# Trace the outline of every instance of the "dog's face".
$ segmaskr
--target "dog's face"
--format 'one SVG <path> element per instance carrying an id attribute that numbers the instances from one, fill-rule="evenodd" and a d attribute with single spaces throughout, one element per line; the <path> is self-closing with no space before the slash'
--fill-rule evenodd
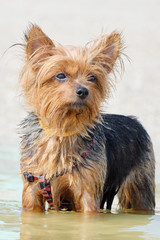
<path id="1" fill-rule="evenodd" d="M 77 47 L 64 47 L 58 43 L 56 47 L 53 42 L 44 34 L 40 28 L 36 26 L 32 26 L 26 36 L 27 43 L 26 46 L 26 52 L 27 60 L 21 76 L 22 85 L 26 99 L 30 106 L 32 106 L 33 110 L 39 117 L 47 127 L 53 127 L 60 131 L 69 131 L 77 129 L 82 129 L 92 124 L 99 115 L 99 109 L 101 103 L 110 92 L 110 84 L 108 75 L 112 70 L 115 62 L 118 57 L 121 46 L 121 41 L 119 33 L 113 33 L 109 36 L 103 36 L 92 43 L 87 45 L 83 48 Z"/>

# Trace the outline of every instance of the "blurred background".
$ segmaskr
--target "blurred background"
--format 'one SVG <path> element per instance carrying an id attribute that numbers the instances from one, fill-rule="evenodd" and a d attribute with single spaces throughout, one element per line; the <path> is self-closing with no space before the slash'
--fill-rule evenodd
<path id="1" fill-rule="evenodd" d="M 116 113 L 128 115 L 136 115 L 145 127 L 152 138 L 157 162 L 156 169 L 156 184 L 160 183 L 160 171 L 158 170 L 160 166 L 160 0 L 135 0 L 133 1 L 125 0 L 41 0 L 37 1 L 33 0 L 0 0 L 0 31 L 1 35 L 0 40 L 0 173 L 19 173 L 19 145 L 20 139 L 18 133 L 18 125 L 26 114 L 25 110 L 25 106 L 18 83 L 19 74 L 20 70 L 23 65 L 24 53 L 21 47 L 15 47 L 8 49 L 11 45 L 24 42 L 24 33 L 30 23 L 37 23 L 49 37 L 65 45 L 83 45 L 87 42 L 94 39 L 100 35 L 102 31 L 105 33 L 110 33 L 114 30 L 122 31 L 124 42 L 126 47 L 125 52 L 130 57 L 130 62 L 124 59 L 125 66 L 125 70 L 123 74 L 117 76 L 116 88 L 110 100 L 105 106 L 105 111 L 111 113 Z"/>

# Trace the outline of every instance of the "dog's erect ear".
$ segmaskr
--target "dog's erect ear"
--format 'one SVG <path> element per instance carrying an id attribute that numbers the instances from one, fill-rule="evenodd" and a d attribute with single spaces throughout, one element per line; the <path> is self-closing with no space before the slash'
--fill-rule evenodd
<path id="1" fill-rule="evenodd" d="M 35 25 L 31 25 L 31 26 L 25 35 L 26 42 L 27 42 L 26 46 L 26 50 L 27 58 L 28 58 L 35 55 L 38 50 L 38 49 L 53 48 L 54 46 L 54 45 L 51 39 L 47 37 L 39 27 Z"/>
<path id="2" fill-rule="evenodd" d="M 93 56 L 94 54 L 93 61 L 98 62 L 102 64 L 105 69 L 106 67 L 107 72 L 110 73 L 113 67 L 115 62 L 119 56 L 120 55 L 120 51 L 122 47 L 121 36 L 119 33 L 114 32 L 109 35 L 110 36 L 105 35 L 101 37 L 94 42 L 94 44 L 91 49 Z"/>

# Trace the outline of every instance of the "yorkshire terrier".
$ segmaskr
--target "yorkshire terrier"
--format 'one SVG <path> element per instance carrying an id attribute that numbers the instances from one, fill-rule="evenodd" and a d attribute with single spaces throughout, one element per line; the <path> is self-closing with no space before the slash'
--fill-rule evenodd
<path id="1" fill-rule="evenodd" d="M 109 95 L 113 84 L 109 76 L 115 69 L 116 62 L 120 57 L 122 46 L 121 35 L 116 32 L 106 35 L 102 35 L 98 39 L 87 44 L 83 47 L 65 46 L 54 42 L 48 37 L 43 32 L 38 26 L 32 24 L 25 35 L 26 42 L 25 46 L 26 60 L 20 76 L 20 81 L 25 99 L 30 108 L 28 115 L 21 124 L 22 135 L 21 148 L 21 169 L 24 185 L 22 199 L 23 210 L 41 211 L 45 210 L 45 204 L 47 200 L 49 209 L 59 210 L 64 209 L 85 212 L 98 212 L 104 208 L 105 202 L 107 210 L 111 208 L 114 197 L 117 193 L 120 207 L 124 209 L 145 210 L 153 210 L 155 206 L 155 163 L 152 145 L 150 138 L 145 130 L 135 117 L 129 117 L 120 115 L 104 114 L 100 112 L 101 105 Z"/>

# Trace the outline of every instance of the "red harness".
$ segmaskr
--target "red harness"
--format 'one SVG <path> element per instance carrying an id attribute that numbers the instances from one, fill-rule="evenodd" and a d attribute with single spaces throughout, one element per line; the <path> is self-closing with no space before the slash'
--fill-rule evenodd
<path id="1" fill-rule="evenodd" d="M 51 192 L 51 187 L 49 182 L 47 182 L 47 181 L 44 177 L 43 175 L 37 176 L 31 174 L 26 172 L 24 172 L 23 175 L 26 181 L 31 182 L 35 182 L 33 181 L 38 180 L 40 188 L 41 188 L 41 191 L 43 195 L 47 202 L 48 202 L 49 206 L 50 209 L 54 209 L 53 200 Z"/>
<path id="2" fill-rule="evenodd" d="M 54 205 L 52 196 L 51 192 L 51 188 L 50 184 L 45 178 L 43 175 L 36 176 L 26 172 L 24 172 L 23 175 L 26 181 L 31 182 L 35 182 L 33 181 L 38 180 L 39 184 L 42 194 L 48 203 L 50 209 L 53 210 L 54 210 Z M 62 201 L 61 205 L 59 209 L 59 210 L 66 209 L 67 209 L 69 212 L 72 208 L 70 203 L 66 201 Z M 64 175 L 67 172 L 63 171 L 59 174 L 55 174 L 57 175 L 54 177 L 59 177 Z M 74 164 L 73 167 L 75 167 Z"/>

